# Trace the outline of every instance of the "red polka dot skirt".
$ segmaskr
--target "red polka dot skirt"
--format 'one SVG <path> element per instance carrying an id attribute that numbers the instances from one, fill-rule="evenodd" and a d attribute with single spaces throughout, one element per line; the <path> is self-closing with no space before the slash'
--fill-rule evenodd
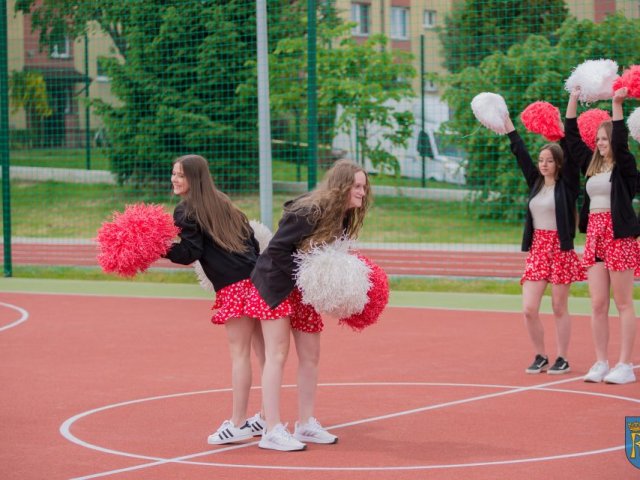
<path id="1" fill-rule="evenodd" d="M 561 250 L 557 230 L 541 230 L 535 229 L 532 244 L 525 263 L 525 270 L 520 282 L 522 284 L 526 281 L 540 281 L 544 280 L 552 284 L 561 285 L 586 280 L 586 273 L 577 255 L 574 250 L 565 251 Z"/>
<path id="2" fill-rule="evenodd" d="M 252 286 L 250 279 L 245 279 L 228 286 L 216 292 L 215 302 L 212 308 L 215 312 L 211 319 L 212 323 L 217 324 L 225 324 L 231 318 L 239 318 L 250 315 L 246 315 L 246 300 Z"/>
<path id="3" fill-rule="evenodd" d="M 590 213 L 588 223 L 586 239 L 583 257 L 583 265 L 586 270 L 596 263 L 596 258 L 601 259 L 605 264 L 606 269 L 612 271 L 624 271 L 630 269 L 640 268 L 640 246 L 634 237 L 627 237 L 618 239 L 614 239 L 613 234 L 613 226 L 610 212 L 604 212 L 600 213 Z"/>

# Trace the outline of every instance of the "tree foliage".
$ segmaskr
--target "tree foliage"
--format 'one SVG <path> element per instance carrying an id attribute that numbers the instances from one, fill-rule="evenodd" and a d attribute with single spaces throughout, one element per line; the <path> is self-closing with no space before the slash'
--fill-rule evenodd
<path id="1" fill-rule="evenodd" d="M 511 45 L 524 41 L 530 34 L 537 34 L 549 38 L 568 16 L 568 10 L 563 0 L 466 0 L 454 3 L 452 10 L 445 18 L 444 27 L 438 31 L 444 52 L 444 65 L 451 73 L 456 73 L 469 66 L 476 66 L 487 56 L 497 51 L 506 52 Z"/>
<path id="2" fill-rule="evenodd" d="M 586 20 L 568 19 L 555 33 L 558 41 L 553 45 L 544 36 L 532 35 L 524 43 L 512 45 L 507 53 L 497 52 L 484 59 L 477 67 L 469 67 L 444 79 L 447 85 L 444 97 L 454 112 L 446 127 L 458 133 L 461 146 L 468 152 L 469 158 L 466 172 L 468 186 L 481 192 L 469 205 L 479 217 L 516 219 L 521 217 L 526 191 L 526 186 L 509 150 L 509 141 L 503 136 L 499 136 L 480 126 L 470 107 L 471 99 L 480 92 L 494 92 L 504 96 L 512 118 L 534 159 L 545 140 L 527 132 L 517 120 L 521 111 L 529 104 L 538 100 L 545 100 L 557 106 L 563 115 L 568 97 L 563 84 L 574 68 L 585 60 L 605 58 L 616 60 L 621 68 L 640 63 L 640 52 L 628 45 L 640 45 L 640 20 L 626 18 L 621 15 L 612 15 L 599 24 Z M 610 101 L 597 105 L 587 105 L 582 108 L 600 107 L 610 111 Z"/>

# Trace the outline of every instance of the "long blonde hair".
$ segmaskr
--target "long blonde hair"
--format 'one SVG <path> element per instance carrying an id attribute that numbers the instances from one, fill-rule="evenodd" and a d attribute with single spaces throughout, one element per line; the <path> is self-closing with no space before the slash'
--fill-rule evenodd
<path id="1" fill-rule="evenodd" d="M 223 248 L 234 253 L 245 253 L 248 249 L 246 239 L 250 237 L 252 231 L 248 219 L 245 214 L 234 205 L 226 194 L 216 188 L 211 177 L 207 160 L 200 155 L 184 155 L 175 160 L 174 165 L 180 163 L 189 186 L 187 193 L 183 197 L 181 202 L 185 207 L 186 215 L 197 222 L 203 231 L 210 235 L 214 242 Z"/>
<path id="2" fill-rule="evenodd" d="M 370 205 L 372 197 L 368 174 L 364 169 L 350 160 L 339 160 L 327 171 L 322 182 L 309 194 L 299 198 L 291 205 L 287 207 L 287 211 L 297 213 L 302 211 L 309 212 L 311 221 L 316 222 L 316 226 L 312 235 L 304 240 L 298 248 L 304 251 L 309 249 L 314 244 L 329 243 L 344 235 L 350 238 L 357 238 L 363 224 L 365 216 Z M 360 207 L 354 208 L 349 207 L 351 192 L 357 172 L 363 172 L 366 178 L 365 193 Z"/>
<path id="3" fill-rule="evenodd" d="M 605 161 L 605 157 L 601 155 L 599 150 L 596 145 L 596 147 L 594 150 L 593 155 L 586 172 L 586 177 L 590 177 L 599 173 L 603 171 Z M 598 127 L 598 133 L 600 129 L 604 129 L 610 143 L 612 135 L 612 121 L 605 121 Z M 615 165 L 615 158 L 613 155 L 611 148 L 609 150 L 611 157 L 612 165 Z"/>

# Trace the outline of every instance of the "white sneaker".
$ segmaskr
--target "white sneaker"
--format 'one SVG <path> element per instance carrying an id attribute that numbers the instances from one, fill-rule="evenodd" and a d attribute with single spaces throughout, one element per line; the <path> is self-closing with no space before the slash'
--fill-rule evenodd
<path id="1" fill-rule="evenodd" d="M 254 436 L 248 423 L 245 423 L 242 427 L 238 428 L 229 420 L 225 420 L 216 432 L 210 435 L 209 436 L 207 442 L 213 445 L 219 445 L 237 442 L 250 438 Z"/>
<path id="2" fill-rule="evenodd" d="M 321 425 L 316 418 L 310 417 L 308 421 L 304 424 L 299 424 L 297 421 L 295 425 L 294 437 L 301 442 L 324 444 L 333 444 L 338 441 L 338 437 L 330 433 L 325 429 Z"/>
<path id="3" fill-rule="evenodd" d="M 286 426 L 279 423 L 272 430 L 268 431 L 265 429 L 259 444 L 259 448 L 283 451 L 300 451 L 306 449 L 306 445 L 295 439 L 287 429 Z"/>
<path id="4" fill-rule="evenodd" d="M 633 370 L 633 364 L 619 363 L 604 377 L 604 383 L 617 384 L 623 384 L 632 383 L 636 381 L 636 377 Z"/>
<path id="5" fill-rule="evenodd" d="M 255 414 L 255 415 L 247 419 L 247 423 L 248 423 L 251 429 L 253 436 L 261 436 L 266 427 L 266 422 L 264 418 L 263 419 L 259 412 Z"/>
<path id="6" fill-rule="evenodd" d="M 597 383 L 602 382 L 604 378 L 609 372 L 609 365 L 607 361 L 596 361 L 590 369 L 586 376 L 584 377 L 584 381 L 587 382 Z"/>

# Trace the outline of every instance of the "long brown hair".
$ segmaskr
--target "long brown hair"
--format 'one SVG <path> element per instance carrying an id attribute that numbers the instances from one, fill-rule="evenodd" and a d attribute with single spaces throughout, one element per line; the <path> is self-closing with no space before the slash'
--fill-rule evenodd
<path id="1" fill-rule="evenodd" d="M 554 178 L 557 181 L 561 173 L 564 161 L 564 153 L 560 145 L 553 143 L 548 143 L 543 146 L 540 150 L 540 152 L 547 150 L 551 153 L 553 159 L 556 166 Z M 544 177 L 541 175 L 538 180 L 540 187 L 544 184 Z"/>
<path id="2" fill-rule="evenodd" d="M 310 212 L 312 221 L 317 222 L 316 227 L 312 235 L 303 241 L 299 248 L 304 251 L 309 249 L 313 244 L 329 243 L 344 235 L 350 238 L 357 238 L 363 224 L 364 219 L 372 199 L 369 177 L 364 169 L 352 161 L 344 159 L 336 162 L 326 173 L 323 180 L 313 191 L 297 200 L 286 210 L 290 212 L 296 212 L 305 211 Z M 362 200 L 362 206 L 355 208 L 349 208 L 351 191 L 357 172 L 363 172 L 366 178 L 365 195 Z"/>
<path id="3" fill-rule="evenodd" d="M 226 194 L 216 188 L 211 177 L 207 160 L 200 155 L 185 155 L 176 159 L 173 164 L 181 164 L 185 176 L 189 187 L 181 202 L 185 207 L 187 216 L 195 220 L 205 233 L 210 235 L 214 242 L 228 251 L 235 253 L 243 253 L 247 251 L 248 247 L 245 241 L 251 234 L 251 228 L 245 214 L 234 205 Z"/>
<path id="4" fill-rule="evenodd" d="M 596 145 L 596 147 L 594 150 L 593 155 L 586 172 L 586 178 L 600 173 L 603 169 L 605 161 L 605 157 L 601 155 L 599 150 Z M 610 142 L 612 135 L 612 121 L 603 121 L 597 131 L 599 132 L 603 128 Z M 612 164 L 615 165 L 615 158 L 613 155 L 611 148 L 609 150 L 611 158 Z"/>

